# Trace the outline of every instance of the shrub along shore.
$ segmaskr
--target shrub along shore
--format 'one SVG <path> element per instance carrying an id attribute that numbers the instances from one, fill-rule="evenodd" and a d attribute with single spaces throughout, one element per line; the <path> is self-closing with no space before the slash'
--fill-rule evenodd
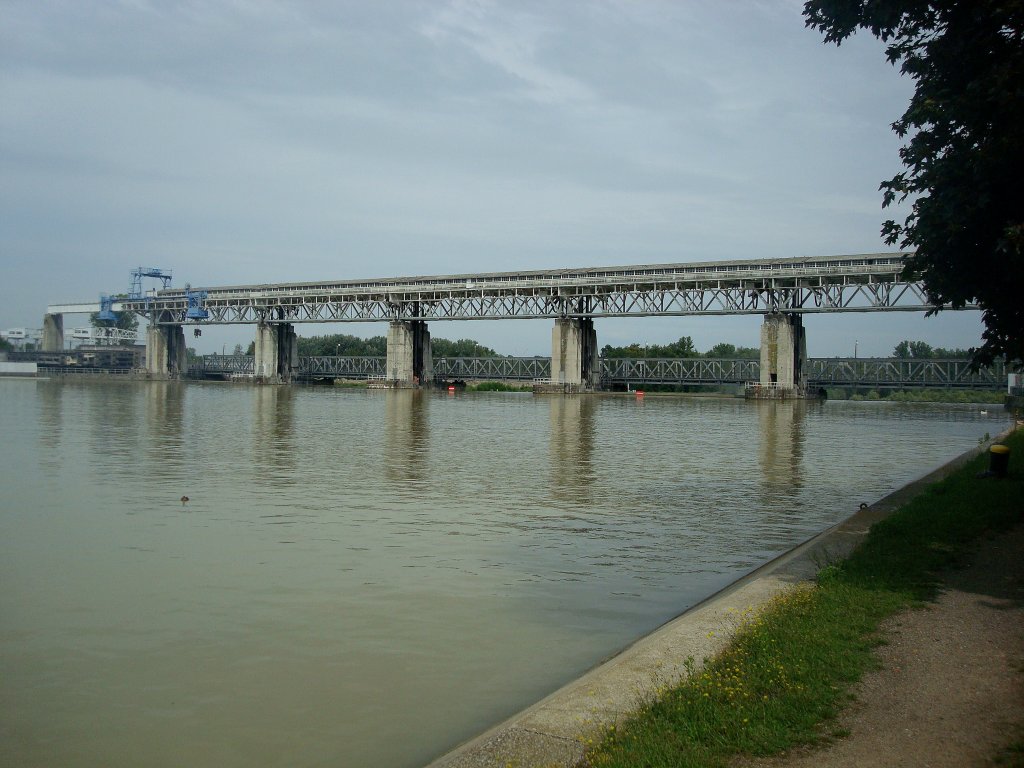
<path id="1" fill-rule="evenodd" d="M 849 698 L 852 686 L 872 664 L 880 622 L 900 610 L 933 598 L 939 586 L 937 573 L 962 561 L 976 539 L 988 532 L 1006 530 L 1018 523 L 1024 510 L 1024 431 L 1018 430 L 1003 442 L 1012 448 L 1008 478 L 978 477 L 989 466 L 987 452 L 932 486 L 874 527 L 863 544 L 846 559 L 823 568 L 815 582 L 781 594 L 759 613 L 746 616 L 728 649 L 699 668 L 689 659 L 691 674 L 617 729 L 610 729 L 602 743 L 589 750 L 581 766 L 658 767 L 723 766 L 739 755 L 763 756 L 842 735 L 829 725 Z"/>

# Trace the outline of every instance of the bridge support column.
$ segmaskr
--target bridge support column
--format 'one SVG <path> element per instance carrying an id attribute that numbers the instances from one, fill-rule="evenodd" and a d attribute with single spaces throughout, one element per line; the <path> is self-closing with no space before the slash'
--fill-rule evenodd
<path id="1" fill-rule="evenodd" d="M 298 355 L 297 336 L 293 325 L 285 323 L 257 323 L 254 350 L 254 375 L 266 383 L 290 383 L 298 369 Z"/>
<path id="2" fill-rule="evenodd" d="M 554 383 L 580 388 L 591 388 L 597 386 L 599 379 L 599 364 L 596 332 L 592 318 L 564 318 L 556 320 L 552 333 L 552 349 L 551 378 Z"/>
<path id="3" fill-rule="evenodd" d="M 392 386 L 405 388 L 429 384 L 433 378 L 433 371 L 430 333 L 425 321 L 392 321 L 389 326 L 387 340 L 386 379 Z"/>
<path id="4" fill-rule="evenodd" d="M 63 350 L 64 344 L 63 318 L 62 314 L 45 314 L 43 321 L 42 352 L 59 352 Z"/>
<path id="5" fill-rule="evenodd" d="M 762 386 L 779 389 L 781 393 L 800 394 L 806 391 L 807 379 L 805 366 L 806 356 L 806 338 L 801 315 L 795 314 L 772 313 L 765 316 L 761 332 L 760 382 Z"/>
<path id="6" fill-rule="evenodd" d="M 146 351 L 146 369 L 150 375 L 161 378 L 178 378 L 187 373 L 188 368 L 184 329 L 179 325 L 150 325 L 147 330 Z"/>

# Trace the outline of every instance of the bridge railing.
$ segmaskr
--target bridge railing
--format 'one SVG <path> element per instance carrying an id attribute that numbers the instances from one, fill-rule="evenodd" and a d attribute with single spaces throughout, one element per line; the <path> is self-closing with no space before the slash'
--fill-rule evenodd
<path id="1" fill-rule="evenodd" d="M 201 374 L 205 373 L 230 375 L 231 374 L 254 374 L 254 356 L 245 355 L 210 354 L 189 359 L 189 371 L 193 374 Z"/>
<path id="2" fill-rule="evenodd" d="M 316 357 L 299 357 L 299 376 L 309 378 L 326 377 L 348 378 L 355 379 L 375 377 L 383 377 L 386 372 L 386 358 L 373 356 L 320 356 Z"/>
<path id="3" fill-rule="evenodd" d="M 809 386 L 828 386 L 909 388 L 913 387 L 1002 389 L 1006 387 L 1008 370 L 1003 362 L 973 372 L 968 361 L 962 359 L 812 358 L 807 361 L 806 372 Z M 760 380 L 760 361 L 751 359 L 665 358 L 607 358 L 600 361 L 600 380 L 604 386 L 636 384 L 696 385 L 743 384 Z M 443 357 L 432 360 L 436 379 L 549 381 L 552 361 L 545 357 Z M 387 359 L 383 357 L 300 357 L 299 378 L 367 378 L 385 376 Z M 252 375 L 254 358 L 244 355 L 208 355 L 190 361 L 191 375 Z"/>
<path id="4" fill-rule="evenodd" d="M 440 379 L 513 380 L 531 381 L 535 379 L 545 379 L 550 377 L 551 367 L 551 358 L 535 357 L 458 357 L 456 358 L 434 358 L 433 363 L 434 377 Z"/>
<path id="5" fill-rule="evenodd" d="M 607 358 L 601 361 L 601 381 L 607 384 L 626 384 L 633 383 L 656 384 L 701 384 L 708 385 L 738 383 L 759 379 L 759 361 L 750 359 L 664 358 L 635 359 L 631 358 Z"/>
<path id="6" fill-rule="evenodd" d="M 1003 388 L 1007 380 L 1007 370 L 1004 362 L 998 361 L 991 366 L 972 371 L 968 360 L 960 359 L 835 358 L 813 358 L 808 361 L 807 373 L 809 382 L 819 386 L 837 385 L 861 387 Z"/>

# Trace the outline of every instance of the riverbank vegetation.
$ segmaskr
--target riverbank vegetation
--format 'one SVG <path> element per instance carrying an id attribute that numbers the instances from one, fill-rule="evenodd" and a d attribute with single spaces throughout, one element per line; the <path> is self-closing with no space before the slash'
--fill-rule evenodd
<path id="1" fill-rule="evenodd" d="M 876 389 L 860 390 L 848 388 L 826 388 L 827 398 L 833 400 L 872 401 L 944 403 L 1003 404 L 1006 398 L 1005 392 L 1001 390 L 945 389 L 877 390 Z"/>
<path id="2" fill-rule="evenodd" d="M 937 572 L 960 563 L 974 541 L 988 531 L 1008 529 L 1019 522 L 1024 491 L 1024 432 L 1019 431 L 1006 440 L 1012 451 L 1009 478 L 999 480 L 977 476 L 987 466 L 988 456 L 981 456 L 930 488 L 873 528 L 865 541 L 848 559 L 824 567 L 814 585 L 799 586 L 777 598 L 760 613 L 745 616 L 729 648 L 699 669 L 689 660 L 690 675 L 618 730 L 612 729 L 602 743 L 588 751 L 582 766 L 634 767 L 724 766 L 740 755 L 763 756 L 841 736 L 831 723 L 850 697 L 850 688 L 873 663 L 872 649 L 880 642 L 877 632 L 880 621 L 901 609 L 932 598 L 938 587 Z"/>
<path id="3" fill-rule="evenodd" d="M 632 343 L 624 346 L 605 345 L 600 351 L 600 357 L 610 359 L 667 358 L 671 359 L 690 358 L 729 359 L 760 359 L 760 349 L 753 347 L 740 347 L 727 343 L 716 344 L 704 353 L 698 351 L 691 337 L 684 336 L 676 341 L 664 345 Z"/>
<path id="4" fill-rule="evenodd" d="M 483 381 L 478 383 L 472 383 L 467 385 L 466 390 L 472 392 L 532 392 L 532 384 L 513 384 L 495 381 Z"/>

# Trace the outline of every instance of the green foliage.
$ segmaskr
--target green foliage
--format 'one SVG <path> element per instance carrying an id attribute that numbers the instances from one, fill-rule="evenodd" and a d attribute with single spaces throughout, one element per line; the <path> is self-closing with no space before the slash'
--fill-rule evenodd
<path id="1" fill-rule="evenodd" d="M 896 402 L 956 403 L 999 404 L 1005 403 L 1006 395 L 1002 390 L 946 389 L 931 389 L 925 388 L 901 390 L 892 390 L 859 392 L 844 388 L 827 388 L 827 398 L 831 400 L 885 400 Z"/>
<path id="2" fill-rule="evenodd" d="M 923 341 L 903 340 L 896 345 L 893 352 L 893 357 L 900 359 L 971 359 L 974 350 L 966 350 L 958 348 L 945 348 L 941 347 L 935 348 Z"/>
<path id="3" fill-rule="evenodd" d="M 803 7 L 807 25 L 822 32 L 826 42 L 840 44 L 862 27 L 887 44 L 887 59 L 915 81 L 915 92 L 905 113 L 891 127 L 906 142 L 899 152 L 905 169 L 881 185 L 884 206 L 911 200 L 911 211 L 902 224 L 889 220 L 881 228 L 887 242 L 917 251 L 909 258 L 907 273 L 923 279 L 930 302 L 959 308 L 976 299 L 983 310 L 984 344 L 974 359 L 985 364 L 1002 355 L 1024 364 L 1024 228 L 1024 208 L 1020 204 L 1020 180 L 1024 175 L 1024 143 L 1020 139 L 1024 116 L 1024 7 L 1021 0 L 808 0 Z"/>
<path id="4" fill-rule="evenodd" d="M 963 359 L 968 360 L 973 358 L 974 350 L 970 349 L 956 348 L 948 348 L 938 347 L 933 350 L 933 357 L 937 359 Z"/>
<path id="5" fill-rule="evenodd" d="M 431 338 L 432 357 L 436 358 L 449 357 L 495 357 L 499 354 L 492 349 L 482 345 L 471 339 L 461 339 L 454 341 L 442 338 Z"/>
<path id="6" fill-rule="evenodd" d="M 899 359 L 927 359 L 933 357 L 933 348 L 925 342 L 921 341 L 915 341 L 903 340 L 897 344 L 894 349 L 893 356 Z"/>
<path id="7" fill-rule="evenodd" d="M 916 390 L 902 390 L 889 392 L 885 399 L 897 402 L 925 402 L 1002 404 L 1006 396 L 1003 391 L 983 390 L 918 389 Z"/>
<path id="8" fill-rule="evenodd" d="M 871 665 L 879 622 L 896 611 L 933 595 L 937 586 L 936 575 L 940 568 L 958 564 L 974 540 L 989 530 L 1007 529 L 1018 521 L 1024 489 L 1024 432 L 1007 439 L 1012 448 L 1010 477 L 997 481 L 978 477 L 986 457 L 979 457 L 872 528 L 866 540 L 848 559 L 821 569 L 816 587 L 798 587 L 775 598 L 762 613 L 746 613 L 729 648 L 698 671 L 690 658 L 684 665 L 690 674 L 678 685 L 659 691 L 658 700 L 638 713 L 621 729 L 612 728 L 599 746 L 588 750 L 585 765 L 630 767 L 726 766 L 738 755 L 764 756 L 820 741 L 829 734 L 825 726 L 849 698 L 850 688 Z"/>
<path id="9" fill-rule="evenodd" d="M 729 343 L 719 343 L 703 354 L 697 350 L 691 337 L 683 336 L 678 341 L 664 345 L 642 345 L 636 342 L 625 346 L 616 347 L 609 345 L 604 346 L 600 353 L 601 357 L 610 359 L 627 358 L 695 358 L 702 357 L 712 359 L 760 359 L 760 350 L 755 347 L 738 347 Z"/>
<path id="10" fill-rule="evenodd" d="M 352 335 L 340 334 L 322 336 L 302 337 L 298 339 L 299 355 L 304 357 L 337 356 L 357 357 L 361 356 L 382 357 L 387 355 L 387 340 L 385 336 L 376 336 L 365 339 Z M 470 339 L 462 339 L 455 341 L 435 337 L 431 341 L 432 357 L 490 357 L 497 356 L 497 352 Z M 254 353 L 254 342 L 246 353 L 250 355 Z"/>
<path id="11" fill-rule="evenodd" d="M 521 385 L 507 384 L 503 382 L 486 381 L 467 385 L 467 391 L 486 392 L 528 392 L 532 390 L 532 385 Z"/>
<path id="12" fill-rule="evenodd" d="M 113 328 L 130 331 L 137 331 L 139 323 L 138 318 L 133 312 L 123 312 L 115 313 L 117 320 L 103 320 L 99 319 L 99 312 L 90 314 L 90 324 L 95 328 Z"/>
<path id="13" fill-rule="evenodd" d="M 334 334 L 322 336 L 302 337 L 298 338 L 298 351 L 300 356 L 309 357 L 343 356 L 352 357 L 367 356 L 382 357 L 386 355 L 386 336 L 377 336 L 365 339 L 353 335 L 343 334 Z"/>
<path id="14" fill-rule="evenodd" d="M 735 345 L 727 343 L 719 343 L 712 347 L 702 356 L 709 359 L 760 359 L 760 350 L 755 347 L 736 347 Z"/>
<path id="15" fill-rule="evenodd" d="M 14 349 L 13 345 L 9 341 L 5 339 L 0 338 L 0 351 L 10 351 Z"/>

